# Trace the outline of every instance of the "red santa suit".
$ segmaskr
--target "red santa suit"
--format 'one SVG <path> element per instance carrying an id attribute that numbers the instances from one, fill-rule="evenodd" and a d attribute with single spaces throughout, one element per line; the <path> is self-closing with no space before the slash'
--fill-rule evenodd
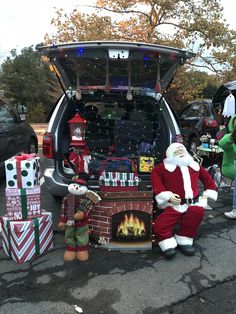
<path id="1" fill-rule="evenodd" d="M 152 186 L 156 202 L 159 208 L 165 210 L 154 220 L 154 232 L 158 240 L 158 244 L 163 252 L 169 249 L 174 249 L 177 245 L 184 246 L 193 245 L 193 238 L 196 236 L 197 230 L 200 224 L 204 214 L 203 204 L 198 200 L 199 192 L 198 183 L 199 179 L 203 183 L 204 189 L 202 195 L 215 201 L 217 198 L 218 194 L 213 180 L 206 170 L 196 162 L 193 159 L 187 152 L 188 157 L 188 161 L 179 166 L 172 155 L 173 151 L 182 144 L 178 143 L 174 143 L 169 146 L 169 151 L 166 152 L 167 157 L 162 163 L 155 166 L 152 172 L 151 177 Z M 174 204 L 170 202 L 171 197 L 175 194 L 179 195 L 181 200 L 181 204 Z M 179 223 L 179 227 L 174 235 L 173 230 Z"/>

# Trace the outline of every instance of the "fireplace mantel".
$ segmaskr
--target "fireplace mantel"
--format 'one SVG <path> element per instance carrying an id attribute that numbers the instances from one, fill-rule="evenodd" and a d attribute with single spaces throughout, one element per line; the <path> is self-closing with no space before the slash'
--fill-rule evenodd
<path id="1" fill-rule="evenodd" d="M 102 199 L 103 200 L 112 200 L 116 199 L 117 201 L 120 200 L 128 200 L 126 199 L 139 200 L 152 199 L 153 197 L 153 192 L 151 191 L 136 191 L 132 192 L 98 192 L 98 193 Z"/>

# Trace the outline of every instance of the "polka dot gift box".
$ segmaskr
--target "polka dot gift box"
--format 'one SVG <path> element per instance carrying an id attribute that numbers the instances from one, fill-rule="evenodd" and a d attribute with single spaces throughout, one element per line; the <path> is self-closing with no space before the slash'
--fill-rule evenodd
<path id="1" fill-rule="evenodd" d="M 17 156 L 15 156 L 5 161 L 6 183 L 6 188 L 33 188 L 39 184 L 40 174 L 40 158 L 34 154 L 24 154 Z"/>

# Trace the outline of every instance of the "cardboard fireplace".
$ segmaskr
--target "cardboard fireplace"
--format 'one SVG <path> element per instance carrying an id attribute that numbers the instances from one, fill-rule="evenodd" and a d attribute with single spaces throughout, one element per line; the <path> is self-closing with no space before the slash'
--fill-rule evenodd
<path id="1" fill-rule="evenodd" d="M 152 228 L 153 206 L 153 195 L 151 191 L 136 191 L 132 192 L 100 192 L 99 194 L 103 200 L 97 205 L 96 205 L 90 214 L 90 237 L 98 243 L 102 248 L 123 250 L 130 249 L 148 250 L 152 248 Z"/>

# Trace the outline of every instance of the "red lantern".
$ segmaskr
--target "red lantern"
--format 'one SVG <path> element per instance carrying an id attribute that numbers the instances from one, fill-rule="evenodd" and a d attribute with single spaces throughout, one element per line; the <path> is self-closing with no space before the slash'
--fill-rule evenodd
<path id="1" fill-rule="evenodd" d="M 70 131 L 71 141 L 70 146 L 84 146 L 85 144 L 85 130 L 87 121 L 83 118 L 77 113 L 76 113 L 74 117 L 68 121 L 70 129 Z"/>

